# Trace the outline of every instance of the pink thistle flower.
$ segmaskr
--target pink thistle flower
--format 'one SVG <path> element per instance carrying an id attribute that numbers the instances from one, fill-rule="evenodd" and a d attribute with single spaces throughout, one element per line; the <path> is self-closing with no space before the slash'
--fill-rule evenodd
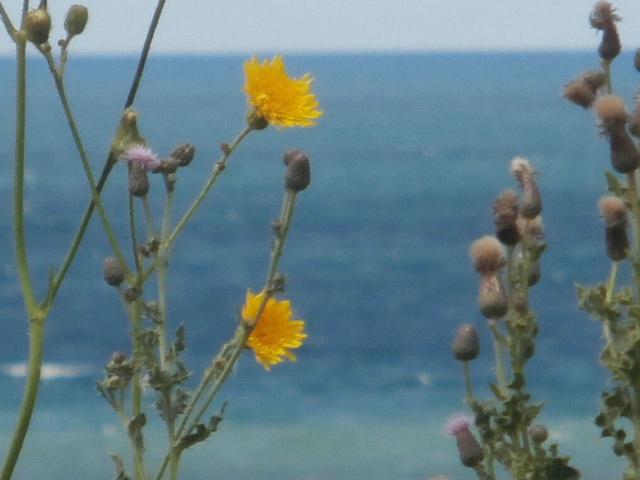
<path id="1" fill-rule="evenodd" d="M 152 172 L 161 166 L 161 162 L 148 146 L 142 145 L 135 145 L 124 152 L 122 156 L 125 160 L 134 163 L 144 171 L 148 172 Z"/>
<path id="2" fill-rule="evenodd" d="M 463 432 L 468 431 L 470 426 L 472 422 L 471 418 L 465 415 L 458 415 L 449 419 L 446 424 L 446 431 L 451 435 L 456 436 Z"/>

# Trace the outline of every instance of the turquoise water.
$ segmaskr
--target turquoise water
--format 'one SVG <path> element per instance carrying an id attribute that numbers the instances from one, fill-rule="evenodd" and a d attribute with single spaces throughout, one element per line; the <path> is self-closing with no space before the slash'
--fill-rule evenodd
<path id="1" fill-rule="evenodd" d="M 605 189 L 602 171 L 608 167 L 606 143 L 598 138 L 593 115 L 560 99 L 562 85 L 598 62 L 594 53 L 300 56 L 286 59 L 292 75 L 313 72 L 315 90 L 325 114 L 314 129 L 257 132 L 238 150 L 218 187 L 176 245 L 170 281 L 172 319 L 187 322 L 189 365 L 199 373 L 233 330 L 235 314 L 248 288 L 260 289 L 268 265 L 270 220 L 278 215 L 282 193 L 282 152 L 301 147 L 312 159 L 313 185 L 302 194 L 282 266 L 290 281 L 286 291 L 298 316 L 307 320 L 308 342 L 297 353 L 300 361 L 281 365 L 267 373 L 247 354 L 219 398 L 230 402 L 220 433 L 184 457 L 185 478 L 336 480 L 423 480 L 441 473 L 462 480 L 475 477 L 458 463 L 454 440 L 442 431 L 448 416 L 463 410 L 461 372 L 449 352 L 452 336 L 460 322 L 472 322 L 480 328 L 484 351 L 472 368 L 479 395 L 490 395 L 485 385 L 492 376 L 489 335 L 475 306 L 477 281 L 466 252 L 473 239 L 491 232 L 490 203 L 503 188 L 516 188 L 507 170 L 512 156 L 526 156 L 540 172 L 548 250 L 543 261 L 543 278 L 531 301 L 542 323 L 537 357 L 530 363 L 529 376 L 535 399 L 548 401 L 541 419 L 587 478 L 613 478 L 623 470 L 592 422 L 607 375 L 596 363 L 600 345 L 599 327 L 576 308 L 574 282 L 593 283 L 608 275 L 596 202 Z M 49 320 L 46 361 L 51 366 L 16 479 L 111 478 L 115 475 L 107 452 L 128 453 L 116 417 L 93 388 L 111 352 L 128 348 L 127 323 L 114 294 L 101 280 L 101 261 L 110 252 L 99 223 L 95 221 Z M 242 90 L 244 58 L 236 57 L 152 58 L 137 103 L 141 131 L 155 150 L 165 155 L 177 144 L 188 141 L 197 145 L 197 157 L 178 182 L 176 212 L 184 211 L 217 158 L 220 141 L 230 141 L 242 128 L 246 104 Z M 29 139 L 28 223 L 34 276 L 41 278 L 61 259 L 89 193 L 46 71 L 36 59 L 31 63 L 30 124 L 38 133 Z M 135 65 L 135 58 L 72 59 L 67 72 L 71 100 L 96 169 L 102 165 Z M 26 331 L 13 261 L 9 215 L 0 217 L 0 299 L 2 310 L 0 362 L 0 447 L 7 445 L 23 383 L 19 367 L 26 355 Z M 126 234 L 125 176 L 122 169 L 111 178 L 104 196 L 119 233 Z M 11 60 L 0 60 L 0 121 L 11 126 L 13 73 Z M 0 131 L 5 161 L 0 163 L 0 202 L 11 204 L 11 128 Z M 627 57 L 615 64 L 616 89 L 631 101 L 639 80 Z M 157 423 L 147 432 L 148 444 L 160 444 L 164 431 Z M 163 450 L 150 447 L 150 457 L 160 458 Z"/>

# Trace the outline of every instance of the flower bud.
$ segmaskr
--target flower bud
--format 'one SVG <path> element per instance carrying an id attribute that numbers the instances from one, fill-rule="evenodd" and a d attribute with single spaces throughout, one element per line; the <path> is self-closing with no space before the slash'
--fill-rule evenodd
<path id="1" fill-rule="evenodd" d="M 637 169 L 640 164 L 640 153 L 632 140 L 624 128 L 613 129 L 608 132 L 610 147 L 610 158 L 613 168 L 620 173 L 630 173 Z"/>
<path id="2" fill-rule="evenodd" d="M 478 299 L 478 305 L 483 316 L 489 319 L 499 319 L 506 315 L 508 308 L 508 299 L 506 295 L 502 280 L 498 274 L 488 275 L 483 276 L 480 285 Z"/>
<path id="3" fill-rule="evenodd" d="M 515 157 L 511 163 L 511 172 L 519 183 L 522 193 L 520 201 L 520 215 L 526 219 L 532 219 L 538 216 L 542 210 L 542 202 L 541 197 L 535 177 L 535 171 L 531 166 L 528 161 L 519 157 Z"/>
<path id="4" fill-rule="evenodd" d="M 497 239 L 503 244 L 512 246 L 518 243 L 520 236 L 516 222 L 518 217 L 518 195 L 512 190 L 505 190 L 497 197 L 492 206 L 492 210 L 495 226 L 495 234 Z"/>
<path id="5" fill-rule="evenodd" d="M 284 155 L 283 161 L 287 168 L 285 176 L 285 189 L 297 192 L 304 190 L 310 183 L 310 164 L 308 156 L 303 152 L 299 150 L 288 150 Z"/>
<path id="6" fill-rule="evenodd" d="M 46 9 L 40 8 L 29 12 L 28 12 L 26 20 L 26 28 L 28 39 L 36 45 L 40 45 L 46 43 L 48 40 L 51 28 L 51 18 L 49 13 Z"/>
<path id="7" fill-rule="evenodd" d="M 266 129 L 269 125 L 268 121 L 265 117 L 261 115 L 258 109 L 252 108 L 248 113 L 246 118 L 248 126 L 254 130 L 262 130 Z"/>
<path id="8" fill-rule="evenodd" d="M 125 280 L 126 272 L 124 267 L 118 258 L 111 256 L 106 258 L 103 263 L 103 270 L 104 278 L 107 284 L 111 286 L 119 286 Z"/>
<path id="9" fill-rule="evenodd" d="M 544 425 L 538 424 L 530 427 L 529 430 L 529 434 L 534 443 L 541 444 L 548 439 L 548 433 L 547 429 Z"/>
<path id="10" fill-rule="evenodd" d="M 148 192 L 150 187 L 148 177 L 146 171 L 141 167 L 136 164 L 131 164 L 129 172 L 129 190 L 130 194 L 136 197 L 141 197 L 145 196 Z"/>
<path id="11" fill-rule="evenodd" d="M 176 162 L 179 167 L 185 167 L 189 165 L 192 161 L 194 157 L 195 153 L 195 146 L 188 143 L 184 143 L 175 148 L 171 153 L 170 158 Z"/>
<path id="12" fill-rule="evenodd" d="M 612 196 L 605 196 L 600 199 L 599 204 L 600 210 L 606 222 L 605 233 L 605 238 L 607 255 L 614 261 L 620 261 L 626 258 L 629 247 L 629 242 L 626 229 L 627 227 L 626 208 L 623 201 L 616 197 Z"/>
<path id="13" fill-rule="evenodd" d="M 460 326 L 453 342 L 452 348 L 454 356 L 457 360 L 467 362 L 475 359 L 479 355 L 480 347 L 477 331 L 472 325 L 466 324 Z"/>
<path id="14" fill-rule="evenodd" d="M 473 242 L 470 249 L 470 255 L 474 264 L 475 270 L 481 275 L 495 275 L 500 269 L 506 265 L 506 261 L 503 247 L 495 237 L 489 236 L 485 236 Z"/>
<path id="15" fill-rule="evenodd" d="M 460 460 L 463 465 L 467 467 L 474 467 L 484 459 L 483 451 L 482 448 L 470 430 L 467 429 L 460 432 L 456 437 Z"/>
<path id="16" fill-rule="evenodd" d="M 65 30 L 70 37 L 81 34 L 84 30 L 88 20 L 88 8 L 77 4 L 70 7 L 67 14 L 64 25 Z"/>

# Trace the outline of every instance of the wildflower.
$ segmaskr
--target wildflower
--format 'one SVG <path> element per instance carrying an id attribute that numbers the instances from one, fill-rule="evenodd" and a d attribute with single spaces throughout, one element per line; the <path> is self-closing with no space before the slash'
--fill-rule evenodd
<path id="1" fill-rule="evenodd" d="M 146 172 L 152 172 L 160 167 L 161 163 L 156 154 L 153 153 L 151 149 L 147 146 L 139 144 L 131 147 L 126 150 L 122 156 L 127 161 L 134 163 L 142 170 Z"/>
<path id="2" fill-rule="evenodd" d="M 301 320 L 291 320 L 292 314 L 289 301 L 278 301 L 271 297 L 266 303 L 263 311 L 259 319 L 247 341 L 247 346 L 253 350 L 257 359 L 268 371 L 272 365 L 282 362 L 285 357 L 293 361 L 297 360 L 290 350 L 301 346 L 307 336 L 303 331 L 305 322 Z M 245 322 L 251 322 L 255 321 L 264 298 L 264 292 L 255 295 L 249 291 L 242 312 L 242 317 Z"/>
<path id="3" fill-rule="evenodd" d="M 317 109 L 318 105 L 314 94 L 310 93 L 311 84 L 313 80 L 308 73 L 299 79 L 291 78 L 287 75 L 282 57 L 276 56 L 271 61 L 266 60 L 260 64 L 256 56 L 245 63 L 246 84 L 244 90 L 249 97 L 248 102 L 252 109 L 248 117 L 255 123 L 260 124 L 260 128 L 264 128 L 270 123 L 277 127 L 310 126 L 315 124 L 314 119 L 320 117 L 323 112 Z"/>

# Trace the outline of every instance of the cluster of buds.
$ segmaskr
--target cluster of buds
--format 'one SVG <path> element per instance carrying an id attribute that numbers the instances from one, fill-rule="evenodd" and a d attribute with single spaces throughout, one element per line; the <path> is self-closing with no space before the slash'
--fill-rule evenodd
<path id="1" fill-rule="evenodd" d="M 48 43 L 52 24 L 50 15 L 45 6 L 41 6 L 40 8 L 29 11 L 26 18 L 25 28 L 28 40 L 38 46 Z M 67 39 L 59 41 L 61 45 L 66 45 L 72 37 L 81 34 L 84 30 L 88 21 L 89 14 L 87 8 L 81 5 L 72 5 L 69 9 L 65 18 L 64 27 L 67 34 Z"/>
<path id="2" fill-rule="evenodd" d="M 146 145 L 135 145 L 129 148 L 123 153 L 121 158 L 130 163 L 131 167 L 129 173 L 129 190 L 132 196 L 141 197 L 147 195 L 150 187 L 148 173 L 161 173 L 165 175 L 169 175 L 175 173 L 178 168 L 189 166 L 195 156 L 195 147 L 191 144 L 185 143 L 175 148 L 168 159 L 164 160 L 160 160 L 156 154 Z"/>
<path id="3" fill-rule="evenodd" d="M 627 217 L 626 206 L 622 200 L 614 196 L 605 196 L 600 199 L 599 204 L 600 211 L 606 223 L 605 230 L 605 238 L 607 255 L 614 261 L 621 261 L 627 257 L 629 246 L 629 242 L 627 234 Z"/>

